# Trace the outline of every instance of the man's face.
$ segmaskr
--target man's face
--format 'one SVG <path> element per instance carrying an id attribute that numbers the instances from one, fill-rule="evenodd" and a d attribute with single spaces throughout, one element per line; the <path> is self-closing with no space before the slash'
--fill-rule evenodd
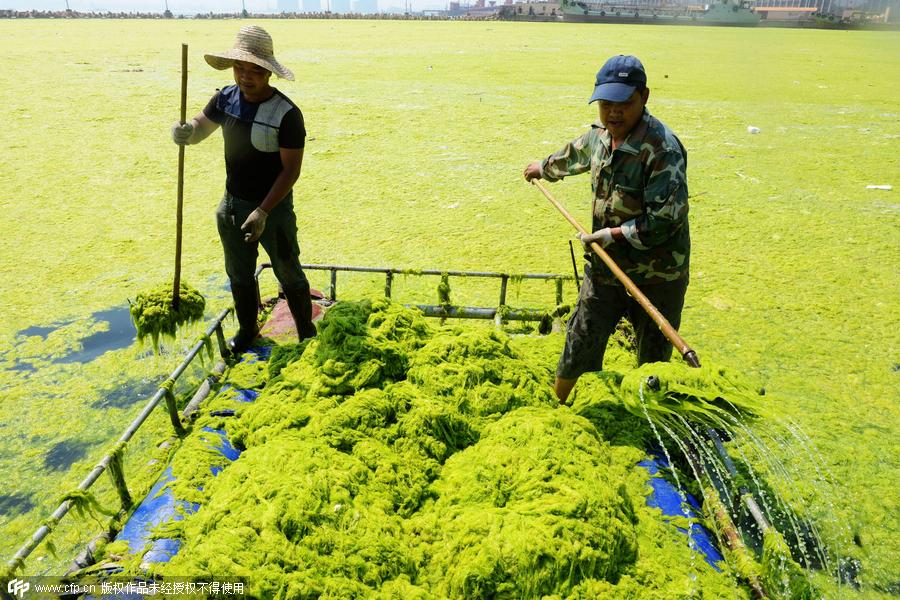
<path id="1" fill-rule="evenodd" d="M 261 66 L 248 62 L 235 60 L 233 64 L 233 69 L 234 79 L 246 99 L 252 101 L 259 98 L 267 92 L 269 88 L 269 79 L 272 73 Z"/>
<path id="2" fill-rule="evenodd" d="M 636 90 L 629 99 L 623 102 L 615 102 L 604 100 L 599 100 L 599 108 L 600 120 L 607 129 L 614 140 L 623 141 L 640 119 L 649 96 L 649 87 L 642 90 Z"/>

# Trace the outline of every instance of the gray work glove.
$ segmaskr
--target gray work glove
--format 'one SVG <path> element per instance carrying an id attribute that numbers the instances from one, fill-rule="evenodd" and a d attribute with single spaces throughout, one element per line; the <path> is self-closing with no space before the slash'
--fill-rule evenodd
<path id="1" fill-rule="evenodd" d="M 172 127 L 172 137 L 174 142 L 179 145 L 187 145 L 191 136 L 192 136 L 194 128 L 191 122 L 188 122 L 183 124 L 175 122 Z"/>
<path id="2" fill-rule="evenodd" d="M 252 212 L 241 226 L 241 230 L 246 232 L 244 238 L 247 243 L 258 241 L 264 230 L 268 213 L 258 207 Z"/>
<path id="3" fill-rule="evenodd" d="M 614 239 L 610 228 L 604 228 L 590 234 L 583 234 L 579 232 L 577 236 L 587 251 L 590 251 L 590 244 L 594 242 L 598 243 L 604 249 L 614 243 Z"/>

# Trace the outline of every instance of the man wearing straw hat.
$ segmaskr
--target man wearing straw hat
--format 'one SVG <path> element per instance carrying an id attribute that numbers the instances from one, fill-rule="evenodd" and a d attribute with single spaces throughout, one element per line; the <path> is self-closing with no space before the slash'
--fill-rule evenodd
<path id="1" fill-rule="evenodd" d="M 570 175 L 590 172 L 592 188 L 592 233 L 580 236 L 589 259 L 576 307 L 568 323 L 566 341 L 557 368 L 555 388 L 559 400 L 564 403 L 581 373 L 601 370 L 607 341 L 622 317 L 627 316 L 635 328 L 639 364 L 669 360 L 673 345 L 602 261 L 588 249 L 591 242 L 598 243 L 676 330 L 679 326 L 689 274 L 690 240 L 688 224 L 687 152 L 675 134 L 645 109 L 649 94 L 645 69 L 637 57 L 620 55 L 610 58 L 597 74 L 589 104 L 599 100 L 599 121 L 590 130 L 542 161 L 534 161 L 525 168 L 524 178 L 556 181 Z"/>
<path id="2" fill-rule="evenodd" d="M 272 73 L 284 79 L 294 80 L 293 73 L 275 59 L 271 37 L 263 28 L 253 25 L 241 28 L 231 50 L 203 56 L 209 65 L 218 70 L 232 69 L 235 83 L 218 91 L 199 114 L 187 123 L 173 125 L 172 134 L 175 144 L 197 144 L 221 126 L 223 131 L 226 168 L 226 191 L 216 213 L 218 230 L 224 251 L 226 271 L 230 281 L 240 330 L 230 343 L 234 352 L 239 353 L 248 349 L 259 333 L 257 321 L 258 299 L 254 276 L 259 244 L 266 250 L 290 308 L 301 340 L 317 334 L 311 320 L 312 312 L 309 283 L 300 265 L 296 220 L 293 208 L 292 188 L 300 174 L 306 135 L 302 113 L 290 99 L 268 83 Z"/>

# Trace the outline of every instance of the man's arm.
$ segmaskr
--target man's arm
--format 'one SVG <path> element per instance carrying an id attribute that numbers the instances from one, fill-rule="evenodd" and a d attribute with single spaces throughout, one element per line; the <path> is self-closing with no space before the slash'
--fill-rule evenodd
<path id="1" fill-rule="evenodd" d="M 186 145 L 197 144 L 201 142 L 217 129 L 219 125 L 211 120 L 201 111 L 192 119 L 183 124 L 175 123 L 172 128 L 173 141 L 177 144 L 182 145 Z"/>
<path id="2" fill-rule="evenodd" d="M 304 148 L 295 149 L 279 148 L 282 165 L 282 169 L 260 206 L 260 208 L 268 213 L 277 206 L 292 188 L 298 179 L 301 171 Z"/>
<path id="3" fill-rule="evenodd" d="M 299 177 L 301 171 L 303 154 L 303 148 L 295 149 L 279 148 L 282 165 L 282 169 L 260 206 L 253 211 L 240 228 L 246 232 L 245 237 L 245 242 L 253 242 L 259 239 L 264 230 L 267 216 L 288 194 Z"/>
<path id="4" fill-rule="evenodd" d="M 557 181 L 567 176 L 579 174 L 590 170 L 591 164 L 591 150 L 589 138 L 594 132 L 589 131 L 565 146 L 560 150 L 541 161 L 534 161 L 525 168 L 524 177 L 529 182 L 534 179 L 545 179 L 549 181 Z"/>

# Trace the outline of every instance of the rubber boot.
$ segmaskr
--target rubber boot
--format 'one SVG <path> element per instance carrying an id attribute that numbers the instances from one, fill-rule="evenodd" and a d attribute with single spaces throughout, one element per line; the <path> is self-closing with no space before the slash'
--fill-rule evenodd
<path id="1" fill-rule="evenodd" d="M 309 286 L 308 285 L 295 289 L 289 289 L 285 288 L 283 292 L 295 322 L 299 340 L 302 341 L 308 338 L 315 337 L 317 333 L 315 326 L 312 322 L 312 306 Z"/>
<path id="2" fill-rule="evenodd" d="M 232 294 L 235 306 L 235 313 L 239 326 L 238 332 L 229 342 L 229 346 L 234 355 L 238 355 L 249 349 L 259 333 L 259 328 L 257 320 L 258 312 L 258 300 L 256 286 L 232 286 Z"/>

